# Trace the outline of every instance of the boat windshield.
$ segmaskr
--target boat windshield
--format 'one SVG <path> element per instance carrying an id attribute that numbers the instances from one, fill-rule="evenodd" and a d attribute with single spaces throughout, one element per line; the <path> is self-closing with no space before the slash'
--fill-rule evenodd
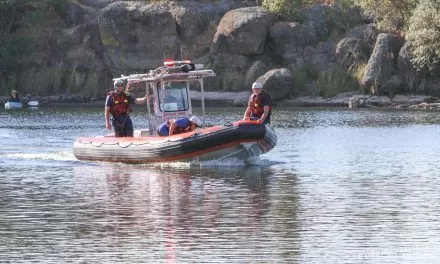
<path id="1" fill-rule="evenodd" d="M 159 105 L 162 112 L 186 111 L 188 110 L 189 106 L 188 100 L 187 83 L 184 81 L 180 81 L 176 82 L 169 82 L 165 83 L 163 90 L 159 85 L 157 86 L 159 97 Z"/>

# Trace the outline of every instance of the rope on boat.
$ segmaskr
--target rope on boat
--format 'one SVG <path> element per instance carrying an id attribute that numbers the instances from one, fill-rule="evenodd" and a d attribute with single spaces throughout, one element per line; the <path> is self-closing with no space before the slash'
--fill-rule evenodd
<path id="1" fill-rule="evenodd" d="M 106 146 L 116 145 L 121 148 L 127 148 L 131 146 L 141 146 L 149 144 L 151 144 L 151 142 L 149 141 L 142 143 L 129 142 L 128 144 L 124 144 L 121 142 L 109 143 L 105 142 L 101 142 L 90 141 L 85 143 L 85 144 L 89 144 L 95 147 L 101 147 L 105 145 Z M 160 141 L 160 143 L 167 142 L 173 142 L 181 140 L 182 139 L 173 140 L 167 139 L 169 140 Z M 192 137 L 199 133 L 197 133 L 191 136 Z"/>
<path id="2" fill-rule="evenodd" d="M 147 141 L 143 143 L 140 143 L 130 142 L 127 144 L 123 144 L 123 142 L 117 142 L 113 143 L 103 142 L 90 141 L 88 142 L 83 142 L 81 143 L 88 144 L 89 144 L 95 147 L 101 147 L 104 145 L 108 146 L 111 145 L 116 145 L 121 148 L 127 148 L 133 145 L 134 146 L 141 146 L 153 143 L 151 141 Z M 180 141 L 183 139 L 181 138 L 177 138 L 173 140 L 172 138 L 163 138 L 165 139 L 161 141 L 157 141 L 156 143 L 160 143 L 171 142 L 171 143 L 175 142 Z M 196 132 L 186 138 L 191 138 L 199 136 L 202 133 L 198 132 Z"/>

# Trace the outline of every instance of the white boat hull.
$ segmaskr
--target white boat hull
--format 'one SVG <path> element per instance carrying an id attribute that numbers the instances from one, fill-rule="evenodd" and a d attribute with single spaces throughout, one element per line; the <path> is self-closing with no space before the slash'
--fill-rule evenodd
<path id="1" fill-rule="evenodd" d="M 7 109 L 19 109 L 23 107 L 21 106 L 23 106 L 21 102 L 6 102 L 4 105 L 6 110 Z"/>

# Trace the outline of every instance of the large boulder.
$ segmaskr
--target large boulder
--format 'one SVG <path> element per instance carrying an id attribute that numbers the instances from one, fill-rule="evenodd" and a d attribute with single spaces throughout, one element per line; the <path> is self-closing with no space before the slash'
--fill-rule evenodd
<path id="1" fill-rule="evenodd" d="M 335 53 L 338 59 L 338 62 L 347 70 L 352 69 L 367 62 L 369 58 L 371 52 L 370 47 L 363 39 L 352 37 L 346 37 L 339 41 L 336 47 Z"/>
<path id="2" fill-rule="evenodd" d="M 257 55 L 263 53 L 266 43 L 269 30 L 273 23 L 274 19 L 274 14 L 261 7 L 248 7 L 232 10 L 226 13 L 220 22 L 211 47 L 211 53 L 220 53 L 225 52 L 243 55 Z"/>
<path id="3" fill-rule="evenodd" d="M 335 54 L 337 55 L 338 61 L 344 69 L 349 70 L 353 69 L 354 70 L 361 65 L 367 63 L 372 51 L 375 42 L 377 37 L 377 30 L 374 24 L 367 24 L 369 25 L 358 26 L 354 28 L 347 32 L 345 36 L 339 41 L 336 47 Z"/>
<path id="4" fill-rule="evenodd" d="M 173 1 L 164 3 L 164 7 L 169 10 L 175 20 L 177 33 L 183 45 L 181 46 L 184 57 L 193 58 L 197 58 L 209 53 L 212 41 L 217 30 L 217 27 L 221 19 L 225 13 L 236 8 L 245 7 L 250 4 L 245 1 L 237 1 L 230 0 L 226 1 L 218 1 L 210 3 L 204 3 L 195 1 L 175 2 Z"/>
<path id="5" fill-rule="evenodd" d="M 125 71 L 135 71 L 140 69 L 151 68 L 161 64 L 164 58 L 180 58 L 180 43 L 176 28 L 172 14 L 161 6 L 160 3 L 146 4 L 139 2 L 133 2 L 115 2 L 102 9 L 99 15 L 98 22 L 101 40 L 107 65 L 120 72 Z"/>
<path id="6" fill-rule="evenodd" d="M 294 82 L 293 76 L 290 70 L 285 68 L 281 68 L 279 69 L 274 69 L 267 72 L 256 80 L 262 83 L 264 88 L 270 95 L 273 100 L 278 100 L 290 98 L 288 97 L 293 94 Z"/>
<path id="7" fill-rule="evenodd" d="M 279 21 L 274 24 L 270 29 L 269 35 L 270 37 L 270 43 L 272 43 L 272 47 L 277 55 L 284 57 L 285 53 L 290 54 L 288 53 L 296 52 L 303 48 L 307 46 L 314 45 L 317 43 L 317 40 L 313 30 L 309 26 L 294 22 Z"/>
<path id="8" fill-rule="evenodd" d="M 363 86 L 364 85 L 371 88 L 371 93 L 377 95 L 389 92 L 388 90 L 387 83 L 391 76 L 396 73 L 397 69 L 396 64 L 399 51 L 405 41 L 401 36 L 385 33 L 381 33 L 378 37 L 373 51 L 366 67 L 362 81 Z"/>

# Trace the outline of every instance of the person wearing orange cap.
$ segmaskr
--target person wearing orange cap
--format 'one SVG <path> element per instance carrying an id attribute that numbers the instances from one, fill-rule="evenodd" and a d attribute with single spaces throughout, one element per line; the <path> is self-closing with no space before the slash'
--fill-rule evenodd
<path id="1" fill-rule="evenodd" d="M 252 85 L 252 90 L 253 92 L 249 99 L 247 108 L 244 115 L 243 120 L 256 120 L 258 124 L 270 124 L 270 115 L 271 117 L 272 104 L 270 96 L 263 90 L 263 85 L 259 82 L 254 82 Z"/>

